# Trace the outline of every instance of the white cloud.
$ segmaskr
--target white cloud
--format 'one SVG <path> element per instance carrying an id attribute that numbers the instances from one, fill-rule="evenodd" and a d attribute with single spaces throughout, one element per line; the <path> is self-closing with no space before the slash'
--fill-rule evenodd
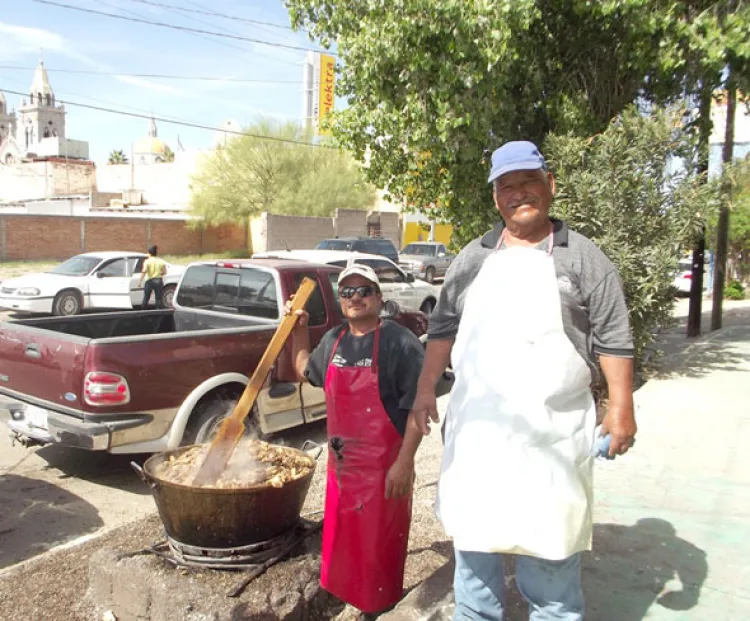
<path id="1" fill-rule="evenodd" d="M 59 54 L 93 67 L 99 65 L 96 61 L 86 55 L 76 51 L 69 41 L 60 34 L 47 30 L 14 25 L 0 21 L 0 61 L 5 62 L 18 59 L 32 54 L 39 55 L 43 50 Z"/>
<path id="2" fill-rule="evenodd" d="M 183 90 L 176 88 L 147 79 L 130 76 L 121 76 L 113 76 L 119 81 L 128 84 L 164 93 L 177 95 L 180 96 L 184 96 L 187 94 Z"/>
<path id="3" fill-rule="evenodd" d="M 0 62 L 17 61 L 30 55 L 38 55 L 44 52 L 54 53 L 72 59 L 97 70 L 109 72 L 113 71 L 112 67 L 76 50 L 74 44 L 63 36 L 55 32 L 43 29 L 26 27 L 0 22 Z M 114 76 L 116 80 L 134 86 L 159 92 L 177 95 L 185 95 L 183 90 L 151 80 L 126 76 Z"/>

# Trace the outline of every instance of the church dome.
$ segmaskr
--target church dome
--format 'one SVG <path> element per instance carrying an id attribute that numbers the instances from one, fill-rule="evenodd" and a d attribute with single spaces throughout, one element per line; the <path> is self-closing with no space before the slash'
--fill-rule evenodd
<path id="1" fill-rule="evenodd" d="M 166 144 L 157 137 L 145 137 L 135 141 L 133 147 L 134 154 L 140 154 L 163 155 L 166 150 Z"/>

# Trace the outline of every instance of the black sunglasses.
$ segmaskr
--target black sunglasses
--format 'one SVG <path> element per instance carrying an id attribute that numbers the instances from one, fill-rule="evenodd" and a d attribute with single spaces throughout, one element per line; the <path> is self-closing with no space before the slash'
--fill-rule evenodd
<path id="1" fill-rule="evenodd" d="M 371 296 L 375 293 L 375 287 L 371 286 L 363 286 L 353 287 L 348 286 L 339 288 L 339 296 L 343 298 L 352 298 L 356 292 L 359 296 L 363 298 Z"/>

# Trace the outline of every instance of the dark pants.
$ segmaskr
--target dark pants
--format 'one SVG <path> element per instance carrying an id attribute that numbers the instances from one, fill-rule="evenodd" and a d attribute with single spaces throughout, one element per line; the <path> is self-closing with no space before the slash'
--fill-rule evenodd
<path id="1" fill-rule="evenodd" d="M 155 304 L 156 308 L 163 308 L 163 282 L 162 278 L 153 278 L 145 281 L 143 294 L 142 309 L 146 309 L 150 299 L 153 290 L 155 297 Z"/>

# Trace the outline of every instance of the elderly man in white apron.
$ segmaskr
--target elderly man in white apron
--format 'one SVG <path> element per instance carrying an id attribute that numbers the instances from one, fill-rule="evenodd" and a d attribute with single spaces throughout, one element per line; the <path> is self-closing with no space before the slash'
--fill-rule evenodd
<path id="1" fill-rule="evenodd" d="M 625 453 L 633 443 L 636 430 L 632 400 L 633 346 L 623 291 L 614 266 L 592 242 L 548 215 L 556 184 L 535 144 L 525 142 L 509 142 L 494 152 L 489 182 L 494 185 L 494 200 L 504 223 L 464 248 L 450 268 L 430 322 L 428 346 L 413 411 L 415 420 L 426 435 L 431 421 L 437 422 L 435 384 L 450 361 L 456 376 L 445 423 L 445 447 L 437 497 L 437 514 L 454 542 L 456 565 L 454 585 L 456 604 L 455 619 L 502 620 L 504 594 L 503 555 L 516 554 L 516 584 L 528 602 L 532 621 L 582 620 L 584 607 L 580 576 L 580 552 L 592 549 L 592 453 L 597 415 L 590 387 L 597 376 L 596 356 L 609 387 L 609 409 L 601 427 L 610 437 L 609 456 Z"/>

